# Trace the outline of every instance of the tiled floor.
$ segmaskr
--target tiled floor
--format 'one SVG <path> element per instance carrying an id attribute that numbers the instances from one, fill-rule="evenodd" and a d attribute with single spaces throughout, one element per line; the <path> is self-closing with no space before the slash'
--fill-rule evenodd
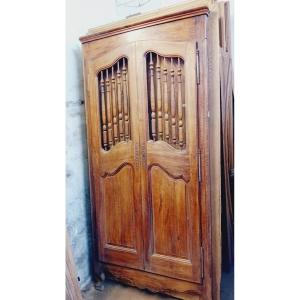
<path id="1" fill-rule="evenodd" d="M 102 292 L 95 289 L 92 284 L 87 291 L 83 292 L 83 296 L 84 300 L 171 300 L 175 298 L 168 297 L 158 294 L 154 294 L 147 291 L 123 285 L 110 280 L 106 280 L 104 284 L 104 289 Z M 228 273 L 222 273 L 221 296 L 221 300 L 233 300 L 233 272 Z"/>

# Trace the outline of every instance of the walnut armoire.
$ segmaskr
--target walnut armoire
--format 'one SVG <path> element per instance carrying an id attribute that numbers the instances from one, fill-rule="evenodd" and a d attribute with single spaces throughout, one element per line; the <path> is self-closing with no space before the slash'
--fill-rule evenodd
<path id="1" fill-rule="evenodd" d="M 182 299 L 220 300 L 221 254 L 220 186 L 220 95 L 218 6 L 214 1 L 200 0 L 188 2 L 89 30 L 88 34 L 80 38 L 83 50 L 85 95 L 93 224 L 94 270 L 99 277 L 102 272 L 108 277 L 136 287 L 167 294 Z"/>

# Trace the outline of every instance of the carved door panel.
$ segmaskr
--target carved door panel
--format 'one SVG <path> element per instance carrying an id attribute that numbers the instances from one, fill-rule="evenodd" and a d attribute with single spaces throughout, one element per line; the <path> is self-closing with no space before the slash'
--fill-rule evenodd
<path id="1" fill-rule="evenodd" d="M 87 84 L 87 100 L 88 123 L 91 132 L 90 137 L 90 167 L 92 171 L 91 179 L 94 193 L 94 207 L 96 223 L 97 251 L 100 261 L 136 268 L 143 269 L 143 246 L 141 217 L 140 170 L 138 157 L 139 143 L 139 137 L 137 116 L 137 95 L 135 65 L 135 44 L 133 43 L 99 55 L 95 54 L 93 58 L 86 62 Z"/>
<path id="2" fill-rule="evenodd" d="M 139 101 L 141 105 L 140 114 L 140 140 L 142 156 L 142 169 L 141 173 L 142 185 L 145 253 L 145 269 L 150 272 L 195 282 L 201 282 L 200 253 L 200 220 L 198 192 L 197 121 L 196 83 L 195 72 L 196 58 L 195 48 L 193 43 L 151 41 L 137 43 L 137 65 L 139 69 L 138 86 Z"/>

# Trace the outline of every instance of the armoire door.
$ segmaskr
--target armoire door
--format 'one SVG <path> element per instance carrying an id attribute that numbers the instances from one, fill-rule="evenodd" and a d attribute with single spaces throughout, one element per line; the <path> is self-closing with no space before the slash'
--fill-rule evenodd
<path id="1" fill-rule="evenodd" d="M 90 168 L 92 172 L 91 178 L 94 192 L 94 200 L 97 242 L 97 251 L 99 260 L 105 262 L 134 268 L 143 269 L 143 250 L 141 196 L 139 153 L 139 137 L 137 113 L 137 95 L 135 65 L 135 42 L 100 54 L 95 53 L 92 59 L 86 61 L 85 65 L 87 77 L 87 104 L 88 122 L 90 133 Z"/>
<path id="2" fill-rule="evenodd" d="M 186 42 L 178 42 L 147 41 L 137 43 L 138 93 L 140 106 L 140 138 L 142 161 L 141 179 L 142 185 L 145 252 L 145 269 L 150 272 L 195 282 L 201 282 L 201 261 L 200 220 L 198 190 L 198 165 L 197 142 L 197 105 L 195 68 L 196 62 L 196 53 L 194 43 Z"/>

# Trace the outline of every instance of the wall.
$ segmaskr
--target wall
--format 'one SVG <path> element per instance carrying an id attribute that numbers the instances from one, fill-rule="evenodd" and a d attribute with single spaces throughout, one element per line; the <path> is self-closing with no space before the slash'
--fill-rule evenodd
<path id="1" fill-rule="evenodd" d="M 86 33 L 88 28 L 109 22 L 115 19 L 115 9 L 113 1 L 105 1 L 105 10 L 103 5 L 104 1 L 88 0 L 66 0 L 66 9 L 66 83 L 66 224 L 74 257 L 81 288 L 83 288 L 91 281 L 91 269 L 90 265 L 91 251 L 91 230 L 90 207 L 87 156 L 86 133 L 85 120 L 83 100 L 84 100 L 82 70 L 81 47 L 78 38 Z"/>
<path id="2" fill-rule="evenodd" d="M 135 12 L 133 9 L 121 7 L 115 8 L 115 1 L 93 0 L 67 0 L 66 3 L 66 116 L 66 225 L 80 282 L 81 289 L 83 288 L 91 281 L 91 230 L 90 207 L 87 154 L 86 135 L 85 118 L 83 100 L 84 101 L 81 50 L 80 43 L 78 38 L 86 33 L 89 28 L 94 27 L 120 19 Z M 140 9 L 141 12 L 151 9 L 157 8 L 179 2 L 182 0 L 152 0 L 150 3 Z"/>

